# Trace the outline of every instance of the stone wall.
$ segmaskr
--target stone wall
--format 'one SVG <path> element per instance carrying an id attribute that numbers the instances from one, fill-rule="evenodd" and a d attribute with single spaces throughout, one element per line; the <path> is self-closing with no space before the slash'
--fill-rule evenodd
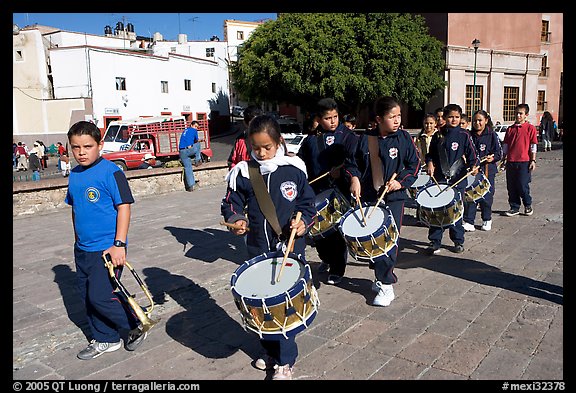
<path id="1" fill-rule="evenodd" d="M 64 201 L 67 190 L 68 178 L 58 178 L 54 179 L 47 179 L 36 182 L 13 183 L 13 217 L 27 214 L 46 213 L 54 210 L 69 207 Z M 127 171 L 126 175 L 134 197 L 163 194 L 171 192 L 184 190 L 181 167 L 174 168 L 160 168 L 148 170 L 137 170 Z M 224 183 L 228 170 L 225 162 L 211 162 L 203 164 L 200 168 L 194 168 L 194 176 L 200 183 L 200 187 L 207 187 Z"/>

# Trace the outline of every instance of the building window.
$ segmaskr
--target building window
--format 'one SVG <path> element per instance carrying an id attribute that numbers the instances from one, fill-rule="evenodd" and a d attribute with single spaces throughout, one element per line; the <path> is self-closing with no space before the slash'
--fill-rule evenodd
<path id="1" fill-rule="evenodd" d="M 475 111 L 482 109 L 483 95 L 483 85 L 476 85 L 476 96 L 473 103 L 474 85 L 466 85 L 466 100 L 464 109 L 466 114 L 472 116 Z"/>
<path id="2" fill-rule="evenodd" d="M 212 83 L 212 93 L 216 93 L 216 83 Z"/>
<path id="3" fill-rule="evenodd" d="M 214 54 L 215 48 L 206 48 L 206 57 L 214 57 Z"/>
<path id="4" fill-rule="evenodd" d="M 15 61 L 20 62 L 24 60 L 23 57 L 23 51 L 21 50 L 16 50 L 14 51 L 15 55 Z"/>
<path id="5" fill-rule="evenodd" d="M 539 75 L 541 77 L 547 77 L 549 72 L 549 68 L 547 65 L 547 56 L 543 56 L 542 60 L 541 71 Z"/>
<path id="6" fill-rule="evenodd" d="M 514 122 L 516 119 L 515 109 L 519 102 L 519 87 L 504 87 L 503 115 L 503 121 L 510 121 Z"/>
<path id="7" fill-rule="evenodd" d="M 244 32 L 242 31 L 237 31 L 237 39 L 240 40 L 244 40 Z"/>
<path id="8" fill-rule="evenodd" d="M 126 78 L 122 77 L 116 77 L 116 90 L 120 90 L 122 91 L 126 90 Z"/>
<path id="9" fill-rule="evenodd" d="M 541 38 L 541 42 L 548 43 L 550 42 L 550 33 L 549 28 L 550 22 L 545 20 L 542 20 Z"/>
<path id="10" fill-rule="evenodd" d="M 168 81 L 161 81 L 161 92 L 163 93 L 167 93 L 169 92 L 168 87 Z"/>
<path id="11" fill-rule="evenodd" d="M 546 111 L 546 103 L 547 105 L 546 98 L 546 91 L 544 90 L 538 90 L 537 99 L 537 111 L 542 112 Z"/>
<path id="12" fill-rule="evenodd" d="M 184 87 L 185 91 L 191 91 L 191 80 L 185 79 L 184 82 Z"/>

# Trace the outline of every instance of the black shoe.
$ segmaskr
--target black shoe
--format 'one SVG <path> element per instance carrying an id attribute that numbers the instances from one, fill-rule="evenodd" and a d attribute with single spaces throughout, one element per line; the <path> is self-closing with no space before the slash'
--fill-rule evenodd
<path id="1" fill-rule="evenodd" d="M 426 250 L 427 254 L 432 255 L 438 254 L 440 251 L 440 245 L 432 244 L 430 244 Z"/>
<path id="2" fill-rule="evenodd" d="M 193 192 L 194 191 L 194 187 L 193 186 L 185 189 L 187 190 L 185 191 L 189 192 Z"/>
<path id="3" fill-rule="evenodd" d="M 504 215 L 511 217 L 511 216 L 515 216 L 519 214 L 519 209 L 512 208 L 504 213 L 506 214 Z"/>
<path id="4" fill-rule="evenodd" d="M 455 244 L 453 251 L 456 253 L 462 253 L 464 252 L 464 248 L 462 244 Z"/>
<path id="5" fill-rule="evenodd" d="M 531 206 L 527 206 L 529 207 L 525 207 L 524 214 L 525 215 L 529 216 L 533 214 L 533 210 Z"/>

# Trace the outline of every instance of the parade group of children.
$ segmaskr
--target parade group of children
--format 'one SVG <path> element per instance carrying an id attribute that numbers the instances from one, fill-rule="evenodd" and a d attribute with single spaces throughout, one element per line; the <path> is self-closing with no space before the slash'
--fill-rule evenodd
<path id="1" fill-rule="evenodd" d="M 488 115 L 481 109 L 471 116 L 472 132 L 461 127 L 462 110 L 459 105 L 449 104 L 440 110 L 441 116 L 425 115 L 422 134 L 414 139 L 401 126 L 401 104 L 392 97 L 381 97 L 374 103 L 375 127 L 359 137 L 341 122 L 336 101 L 330 98 L 319 100 L 315 114 L 315 130 L 306 139 L 297 155 L 288 154 L 277 119 L 259 112 L 247 122 L 240 154 L 245 159 L 233 161 L 227 176 L 227 188 L 221 204 L 221 214 L 235 235 L 245 236 L 249 259 L 274 250 L 286 250 L 287 239 L 294 233 L 294 251 L 305 262 L 306 236 L 314 222 L 316 214 L 315 196 L 327 189 L 334 188 L 368 204 L 382 203 L 389 209 L 399 233 L 409 189 L 423 170 L 435 181 L 451 187 L 465 199 L 465 182 L 460 181 L 462 177 L 477 174 L 480 169 L 491 183 L 490 192 L 480 203 L 483 230 L 491 230 L 491 212 L 497 163 L 508 155 L 509 164 L 525 158 L 511 140 L 505 139 L 503 151 L 496 135 L 487 125 Z M 78 354 L 79 359 L 91 359 L 120 348 L 123 342 L 127 350 L 135 350 L 147 336 L 139 328 L 139 322 L 114 294 L 102 256 L 108 255 L 119 276 L 126 261 L 130 207 L 134 200 L 124 173 L 117 166 L 99 157 L 103 144 L 98 128 L 88 122 L 78 122 L 68 132 L 70 148 L 78 165 L 71 171 L 66 202 L 72 206 L 75 237 L 74 252 L 81 296 L 85 303 L 92 339 L 89 345 Z M 259 337 L 264 353 L 254 364 L 260 370 L 274 370 L 273 379 L 291 379 L 298 352 L 294 335 L 282 338 Z M 344 277 L 348 254 L 347 243 L 340 231 L 314 243 L 321 261 L 318 272 L 329 272 L 328 284 L 337 285 Z M 373 305 L 388 307 L 395 298 L 393 286 L 398 280 L 394 273 L 399 246 L 374 262 Z M 455 253 L 464 252 L 464 234 L 474 223 L 477 207 L 475 203 L 466 203 L 464 217 L 448 227 Z M 445 227 L 429 226 L 429 254 L 439 253 Z M 266 192 L 272 201 L 274 221 L 279 222 L 279 230 L 257 194 L 256 178 L 263 180 Z M 511 216 L 518 210 L 520 199 L 531 209 L 529 195 L 522 190 L 527 181 L 520 179 L 519 192 L 511 196 Z M 527 115 L 527 107 L 519 106 L 520 117 Z M 530 155 L 529 168 L 534 169 L 534 155 Z M 518 171 L 529 169 L 518 164 Z"/>

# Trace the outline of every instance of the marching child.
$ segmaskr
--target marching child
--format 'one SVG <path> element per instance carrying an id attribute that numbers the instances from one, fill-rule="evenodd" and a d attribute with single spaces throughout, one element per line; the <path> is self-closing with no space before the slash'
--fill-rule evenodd
<path id="1" fill-rule="evenodd" d="M 362 201 L 376 203 L 386 185 L 388 190 L 384 200 L 391 212 L 398 230 L 400 233 L 405 201 L 409 198 L 406 190 L 415 182 L 420 168 L 420 160 L 417 149 L 411 136 L 406 130 L 400 129 L 401 119 L 401 106 L 393 97 L 381 97 L 375 102 L 374 111 L 376 116 L 377 128 L 361 136 L 359 140 L 354 161 L 347 163 L 346 168 L 352 175 L 350 192 L 359 199 L 362 191 Z M 393 271 L 397 261 L 398 253 L 398 248 L 389 255 L 385 255 L 374 263 L 375 282 L 371 288 L 377 293 L 372 304 L 376 306 L 389 306 L 395 297 L 392 284 L 397 283 L 397 278 Z M 392 178 L 395 173 L 397 178 Z"/>
<path id="2" fill-rule="evenodd" d="M 483 198 L 476 202 L 472 201 L 464 201 L 464 228 L 467 232 L 475 230 L 474 223 L 478 204 L 481 209 L 481 217 L 483 221 L 481 229 L 487 231 L 491 231 L 492 221 L 492 207 L 495 190 L 495 176 L 498 172 L 498 163 L 502 157 L 502 150 L 498 136 L 493 130 L 487 127 L 488 115 L 486 111 L 482 110 L 478 110 L 473 114 L 471 137 L 480 161 L 484 160 L 481 166 L 484 174 L 490 183 L 490 187 L 489 191 Z"/>
<path id="3" fill-rule="evenodd" d="M 446 183 L 450 186 L 454 185 L 454 191 L 460 193 L 460 197 L 464 202 L 464 193 L 466 186 L 466 182 L 460 180 L 469 173 L 476 175 L 478 168 L 478 158 L 469 133 L 460 127 L 462 108 L 456 104 L 448 104 L 443 109 L 443 116 L 446 124 L 433 135 L 429 151 L 426 157 L 427 169 L 427 174 L 434 178 L 439 183 Z M 458 219 L 453 225 L 449 226 L 449 235 L 454 244 L 453 252 L 461 254 L 464 250 L 464 236 L 463 219 Z M 444 227 L 430 226 L 428 233 L 430 244 L 427 251 L 430 255 L 437 254 L 440 250 Z"/>
<path id="4" fill-rule="evenodd" d="M 235 235 L 247 235 L 246 241 L 249 259 L 264 253 L 278 250 L 284 240 L 289 238 L 291 230 L 296 228 L 296 238 L 293 251 L 304 259 L 306 243 L 303 237 L 312 225 L 316 213 L 314 192 L 308 183 L 305 164 L 299 157 L 287 155 L 287 150 L 281 134 L 279 123 L 269 115 L 260 115 L 251 120 L 248 129 L 248 142 L 251 147 L 250 161 L 239 161 L 230 171 L 227 176 L 228 187 L 221 205 L 221 212 L 226 222 L 235 224 L 238 229 L 230 229 Z M 286 338 L 264 339 L 259 340 L 267 354 L 255 362 L 256 368 L 264 370 L 276 367 L 273 380 L 292 379 L 292 370 L 298 354 L 295 336 Z M 282 233 L 279 237 L 261 209 L 250 179 L 249 165 L 257 165 L 266 185 L 269 194 L 273 202 Z M 301 220 L 296 223 L 295 217 L 297 212 L 302 212 Z M 249 221 L 250 231 L 246 230 Z M 247 210 L 247 218 L 243 212 Z"/>
<path id="5" fill-rule="evenodd" d="M 80 296 L 85 304 L 88 322 L 92 335 L 92 339 L 87 347 L 78 353 L 77 357 L 82 360 L 91 360 L 103 354 L 121 349 L 123 339 L 126 350 L 133 351 L 143 342 L 147 334 L 138 329 L 138 319 L 129 309 L 124 300 L 119 299 L 112 285 L 111 279 L 102 257 L 109 253 L 113 265 L 120 268 L 116 270 L 118 280 L 121 275 L 121 269 L 126 263 L 127 237 L 131 213 L 131 205 L 134 201 L 128 182 L 123 172 L 116 165 L 100 156 L 103 145 L 100 130 L 92 122 L 80 121 L 71 126 L 68 132 L 69 145 L 78 164 L 70 173 L 68 187 L 65 202 L 72 206 L 72 219 L 75 237 L 74 255 Z"/>

